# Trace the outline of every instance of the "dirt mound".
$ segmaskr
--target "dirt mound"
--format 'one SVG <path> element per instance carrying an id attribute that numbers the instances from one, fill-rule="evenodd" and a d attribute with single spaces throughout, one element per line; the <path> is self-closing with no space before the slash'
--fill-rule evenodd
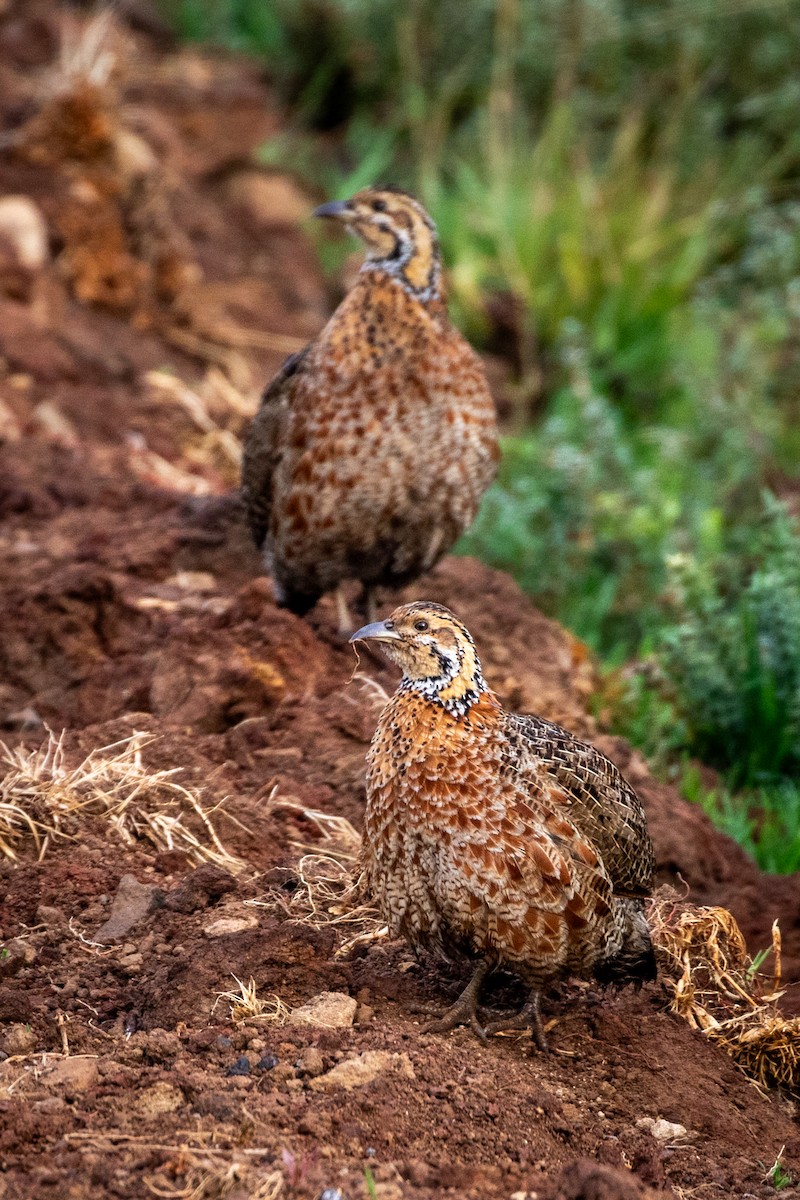
<path id="1" fill-rule="evenodd" d="M 65 35 L 47 3 L 16 3 L 0 13 L 0 105 L 12 148 L 0 165 L 0 392 L 0 722 L 8 752 L 36 805 L 38 843 L 23 821 L 1 869 L 5 896 L 0 911 L 0 1197 L 270 1197 L 431 1198 L 446 1194 L 485 1199 L 772 1195 L 768 1173 L 778 1159 L 790 1168 L 799 1148 L 788 1101 L 760 1096 L 720 1051 L 666 1012 L 661 988 L 610 996 L 571 986 L 546 1004 L 555 1054 L 537 1057 L 523 1038 L 421 1035 L 424 1014 L 439 1009 L 460 983 L 385 941 L 335 960 L 332 930 L 290 923 L 260 904 L 304 846 L 321 845 L 314 809 L 361 823 L 364 756 L 380 701 L 396 680 L 384 662 L 363 653 L 358 675 L 328 600 L 306 622 L 276 608 L 232 496 L 242 430 L 262 384 L 286 352 L 320 327 L 329 301 L 301 221 L 307 202 L 293 181 L 258 171 L 250 154 L 281 121 L 255 67 L 169 51 L 118 25 L 102 31 L 112 64 L 94 93 L 50 72 Z M 800 978 L 799 883 L 765 877 L 696 810 L 654 779 L 627 744 L 600 735 L 587 711 L 594 671 L 583 646 L 534 610 L 509 579 L 469 560 L 450 559 L 404 594 L 451 605 L 475 634 L 489 679 L 509 706 L 545 715 L 601 742 L 644 796 L 664 882 L 687 881 L 692 900 L 730 906 L 755 950 L 769 944 L 772 919 L 781 918 L 788 981 Z M 299 1024 L 289 1013 L 324 992 L 350 997 L 344 1025 Z M 114 781 L 113 805 L 86 800 L 95 773 Z M 212 846 L 211 827 L 233 859 L 204 864 L 192 846 Z M 145 816 L 161 805 L 196 841 Z M 177 794 L 142 776 L 176 770 Z M 57 755 L 47 756 L 48 728 L 66 732 Z M 494 1001 L 513 1001 L 513 985 L 499 981 Z M 139 776 L 113 764 L 138 753 Z M 25 201 L 11 222 L 3 196 Z M 64 15 L 76 37 L 86 23 Z"/>

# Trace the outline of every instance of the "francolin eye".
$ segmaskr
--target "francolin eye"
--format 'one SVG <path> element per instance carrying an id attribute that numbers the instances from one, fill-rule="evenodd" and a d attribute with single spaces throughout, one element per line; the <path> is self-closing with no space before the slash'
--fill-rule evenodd
<path id="1" fill-rule="evenodd" d="M 421 632 L 429 630 L 429 624 L 427 620 L 421 619 L 415 622 L 414 627 L 416 630 Z"/>
<path id="2" fill-rule="evenodd" d="M 372 202 L 372 207 L 373 211 L 378 212 L 385 212 L 387 207 L 385 201 L 377 199 Z"/>

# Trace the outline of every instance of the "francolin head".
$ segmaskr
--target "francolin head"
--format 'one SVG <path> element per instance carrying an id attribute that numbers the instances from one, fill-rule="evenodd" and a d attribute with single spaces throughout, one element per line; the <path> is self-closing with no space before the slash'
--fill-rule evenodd
<path id="1" fill-rule="evenodd" d="M 361 864 L 362 882 L 394 934 L 404 936 L 414 947 L 463 952 L 475 962 L 474 976 L 456 1003 L 429 1030 L 443 1031 L 465 1022 L 481 1037 L 500 1028 L 530 1028 L 539 1048 L 547 1048 L 538 1005 L 542 989 L 565 975 L 614 983 L 639 982 L 655 976 L 655 962 L 643 904 L 651 889 L 654 860 L 644 814 L 637 796 L 607 757 L 543 718 L 507 713 L 484 680 L 472 636 L 452 612 L 436 604 L 421 601 L 397 608 L 389 619 L 362 627 L 350 640 L 377 643 L 404 673 L 399 688 L 382 712 L 368 755 L 367 796 Z M 481 985 L 495 967 L 514 971 L 529 989 L 529 999 L 516 1018 L 482 1027 L 476 1010 Z"/>
<path id="2" fill-rule="evenodd" d="M 243 490 L 251 531 L 273 578 L 279 602 L 303 615 L 321 595 L 348 580 L 360 580 L 367 594 L 376 585 L 401 586 L 432 567 L 470 524 L 495 473 L 499 455 L 495 409 L 480 359 L 448 319 L 439 244 L 433 221 L 416 199 L 401 191 L 370 187 L 346 201 L 324 204 L 315 215 L 340 222 L 363 242 L 367 255 L 355 284 L 316 339 L 286 362 L 266 391 L 245 443 Z"/>

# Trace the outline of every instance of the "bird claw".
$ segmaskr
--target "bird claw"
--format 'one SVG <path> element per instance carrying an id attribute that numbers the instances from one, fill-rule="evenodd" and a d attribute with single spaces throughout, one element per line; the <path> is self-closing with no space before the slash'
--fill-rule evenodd
<path id="1" fill-rule="evenodd" d="M 545 1053 L 549 1052 L 550 1047 L 542 1024 L 537 995 L 536 999 L 531 999 L 517 1015 L 499 1019 L 486 1025 L 485 1030 L 488 1037 L 500 1032 L 519 1030 L 530 1030 L 533 1039 L 539 1050 Z"/>
<path id="2" fill-rule="evenodd" d="M 457 1000 L 441 1017 L 426 1023 L 421 1032 L 426 1033 L 444 1033 L 460 1026 L 467 1026 L 484 1044 L 487 1040 L 487 1032 L 479 1023 L 474 1003 L 473 1005 Z"/>

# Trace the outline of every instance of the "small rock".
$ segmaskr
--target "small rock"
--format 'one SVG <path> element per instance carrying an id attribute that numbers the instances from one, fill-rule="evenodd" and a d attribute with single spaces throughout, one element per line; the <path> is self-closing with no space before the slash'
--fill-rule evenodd
<path id="1" fill-rule="evenodd" d="M 37 954 L 36 949 L 20 937 L 9 941 L 0 947 L 0 978 L 17 974 L 25 966 L 29 966 L 36 961 Z"/>
<path id="2" fill-rule="evenodd" d="M 51 928 L 61 928 L 67 925 L 67 919 L 62 909 L 54 906 L 40 905 L 36 911 L 35 917 L 36 923 Z"/>
<path id="3" fill-rule="evenodd" d="M 127 974 L 134 974 L 141 970 L 144 961 L 142 953 L 134 952 L 122 956 L 118 961 L 117 966 Z"/>
<path id="4" fill-rule="evenodd" d="M 176 1031 L 159 1028 L 155 1028 L 151 1030 L 134 1033 L 135 1044 L 141 1048 L 148 1059 L 153 1062 L 171 1062 L 181 1054 L 183 1047 L 180 1036 Z"/>
<path id="5" fill-rule="evenodd" d="M 108 943 L 124 937 L 138 924 L 164 903 L 163 892 L 155 886 L 141 883 L 133 875 L 127 874 L 122 877 L 113 901 L 109 918 L 94 935 L 93 940 L 102 943 Z"/>
<path id="6" fill-rule="evenodd" d="M 13 251 L 14 256 L 19 265 L 29 271 L 39 271 L 49 259 L 49 239 L 46 221 L 41 211 L 35 203 L 26 196 L 18 195 L 8 195 L 0 198 L 0 237 Z"/>
<path id="7" fill-rule="evenodd" d="M 273 1069 L 273 1081 L 278 1084 L 296 1079 L 296 1072 L 294 1067 L 287 1063 L 278 1062 Z"/>
<path id="8" fill-rule="evenodd" d="M 250 1089 L 253 1085 L 254 1081 L 250 1076 L 232 1076 L 228 1082 L 228 1087 L 233 1089 L 244 1090 Z"/>
<path id="9" fill-rule="evenodd" d="M 681 1124 L 669 1122 L 662 1118 L 654 1119 L 650 1117 L 643 1117 L 636 1121 L 637 1128 L 649 1131 L 653 1137 L 660 1141 L 675 1141 L 683 1139 L 689 1136 L 687 1128 Z"/>
<path id="10" fill-rule="evenodd" d="M 114 148 L 116 154 L 117 166 L 123 176 L 130 179 L 137 179 L 154 173 L 159 167 L 158 160 L 152 148 L 143 138 L 129 130 L 120 129 L 115 133 Z"/>
<path id="11" fill-rule="evenodd" d="M 320 1196 L 320 1200 L 347 1200 L 339 1188 L 332 1187 L 326 1187 L 322 1192 Z"/>
<path id="12" fill-rule="evenodd" d="M 75 1055 L 49 1064 L 43 1068 L 40 1078 L 42 1083 L 48 1088 L 61 1091 L 67 1100 L 84 1093 L 94 1086 L 98 1077 L 98 1060 L 92 1056 Z"/>
<path id="13" fill-rule="evenodd" d="M 186 1103 L 182 1090 L 164 1080 L 153 1085 L 142 1092 L 135 1099 L 136 1107 L 146 1116 L 156 1116 L 177 1111 Z"/>
<path id="14" fill-rule="evenodd" d="M 165 580 L 165 586 L 172 586 L 184 591 L 199 592 L 214 592 L 219 586 L 216 577 L 210 572 L 182 570 Z"/>
<path id="15" fill-rule="evenodd" d="M 34 409 L 30 418 L 31 425 L 45 438 L 68 448 L 76 448 L 80 443 L 80 435 L 75 424 L 64 414 L 58 406 L 49 400 L 39 402 Z"/>
<path id="16" fill-rule="evenodd" d="M 231 1038 L 226 1035 L 219 1035 L 216 1040 L 216 1045 L 218 1049 L 223 1051 L 231 1048 L 232 1042 Z"/>
<path id="17" fill-rule="evenodd" d="M 168 909 L 186 914 L 209 907 L 210 904 L 215 903 L 224 895 L 237 889 L 238 885 L 236 879 L 227 871 L 212 864 L 204 864 L 188 874 L 178 887 L 167 895 L 165 903 Z"/>
<path id="18" fill-rule="evenodd" d="M 28 1025 L 21 1023 L 11 1025 L 0 1043 L 5 1054 L 9 1056 L 27 1054 L 34 1050 L 36 1043 L 36 1036 Z"/>
<path id="19" fill-rule="evenodd" d="M 293 1010 L 288 1019 L 287 1024 L 327 1028 L 340 1028 L 352 1026 L 357 1006 L 355 999 L 343 993 L 331 992 L 323 992 L 304 1005 Z"/>
<path id="20" fill-rule="evenodd" d="M 384 1051 L 367 1051 L 359 1055 L 342 1061 L 324 1075 L 311 1080 L 309 1087 L 314 1090 L 325 1091 L 341 1087 L 347 1091 L 369 1083 L 380 1075 L 387 1072 L 399 1073 L 410 1079 L 416 1078 L 412 1064 L 407 1054 Z"/>
<path id="21" fill-rule="evenodd" d="M 262 1071 L 270 1071 L 277 1067 L 279 1062 L 278 1058 L 273 1054 L 266 1051 L 258 1061 L 257 1068 Z"/>
<path id="22" fill-rule="evenodd" d="M 312 1046 L 305 1049 L 301 1055 L 296 1065 L 298 1071 L 302 1074 L 314 1077 L 320 1076 L 324 1070 L 324 1062 L 323 1057 L 318 1048 Z"/>
<path id="23" fill-rule="evenodd" d="M 33 1102 L 31 1107 L 35 1111 L 46 1114 L 52 1114 L 62 1111 L 66 1106 L 66 1102 L 61 1096 L 50 1096 L 41 1100 Z"/>
<path id="24" fill-rule="evenodd" d="M 250 1062 L 246 1055 L 242 1055 L 237 1058 L 235 1062 L 226 1069 L 225 1074 L 228 1076 L 246 1076 L 250 1074 L 251 1068 Z"/>
<path id="25" fill-rule="evenodd" d="M 259 923 L 257 916 L 221 917 L 204 926 L 202 931 L 208 938 L 215 938 L 237 934 L 257 928 Z"/>

